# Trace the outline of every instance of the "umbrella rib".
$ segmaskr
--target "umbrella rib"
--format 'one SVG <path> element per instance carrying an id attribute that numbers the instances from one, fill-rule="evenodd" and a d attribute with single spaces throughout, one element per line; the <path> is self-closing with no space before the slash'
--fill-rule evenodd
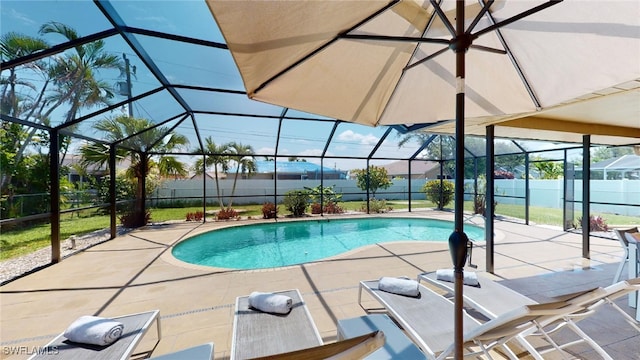
<path id="1" fill-rule="evenodd" d="M 470 45 L 470 48 L 474 48 L 475 49 L 493 53 L 502 54 L 507 54 L 507 51 L 502 49 L 498 49 L 480 45 Z"/>
<path id="2" fill-rule="evenodd" d="M 550 0 L 543 4 L 537 6 L 521 13 L 517 15 L 513 16 L 498 23 L 496 23 L 473 34 L 472 33 L 472 38 L 475 39 L 484 34 L 500 28 L 526 17 L 536 13 L 551 6 L 558 4 L 564 0 Z"/>
<path id="3" fill-rule="evenodd" d="M 442 21 L 450 33 L 454 38 L 457 36 L 456 31 L 453 26 L 444 13 L 440 7 L 440 5 L 435 1 L 437 0 L 430 0 L 431 3 L 434 8 L 435 11 Z"/>
<path id="4" fill-rule="evenodd" d="M 347 39 L 365 40 L 384 41 L 416 42 L 417 43 L 432 43 L 445 44 L 449 45 L 450 41 L 445 39 L 427 38 L 419 37 L 401 36 L 379 35 L 357 34 L 345 34 L 338 35 L 338 38 Z"/>
<path id="5" fill-rule="evenodd" d="M 352 30 L 357 28 L 371 19 L 376 17 L 390 8 L 396 4 L 401 0 L 393 0 L 386 5 L 358 23 L 349 29 L 339 34 L 335 37 L 326 43 L 314 50 L 297 61 L 294 62 L 289 66 L 285 68 L 258 86 L 253 92 L 253 94 L 258 92 L 274 80 L 279 77 L 288 72 L 295 67 L 304 62 L 308 59 L 314 56 L 321 51 L 341 38 L 347 33 Z"/>
<path id="6" fill-rule="evenodd" d="M 496 0 L 489 0 L 484 5 L 480 12 L 477 15 L 469 26 L 469 27 L 466 32 L 467 35 L 469 35 L 483 16 L 487 13 L 494 2 Z M 479 0 L 480 3 L 484 2 L 481 0 Z"/>
<path id="7" fill-rule="evenodd" d="M 522 13 L 497 23 L 489 11 L 487 18 L 488 18 L 492 25 L 471 35 L 473 39 L 474 39 L 490 31 L 495 30 L 496 35 L 502 44 L 514 67 L 520 78 L 524 84 L 524 86 L 536 108 L 540 109 L 541 105 L 539 100 L 528 80 L 525 76 L 518 62 L 509 47 L 506 41 L 500 31 L 500 27 L 504 26 L 551 6 L 559 3 L 564 0 L 551 0 L 544 4 L 540 5 Z"/>
<path id="8" fill-rule="evenodd" d="M 408 70 L 423 63 L 432 59 L 442 54 L 448 50 L 449 50 L 449 47 L 446 47 L 420 60 L 419 60 L 412 64 L 406 66 L 403 70 L 404 71 Z"/>

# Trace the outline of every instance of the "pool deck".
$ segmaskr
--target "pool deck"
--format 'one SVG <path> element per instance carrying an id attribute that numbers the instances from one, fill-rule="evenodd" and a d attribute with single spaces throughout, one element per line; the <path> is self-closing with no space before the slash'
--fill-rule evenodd
<path id="1" fill-rule="evenodd" d="M 299 289 L 325 342 L 336 341 L 336 321 L 366 314 L 357 303 L 358 281 L 385 276 L 415 276 L 422 272 L 452 267 L 447 243 L 423 242 L 396 242 L 371 245 L 330 259 L 282 268 L 250 271 L 224 270 L 185 264 L 170 255 L 171 246 L 187 237 L 223 226 L 237 225 L 233 222 L 182 223 L 147 226 L 93 247 L 53 265 L 0 287 L 0 358 L 23 359 L 31 349 L 45 344 L 81 315 L 113 316 L 158 309 L 161 316 L 162 338 L 152 355 L 159 355 L 207 342 L 215 343 L 215 359 L 228 359 L 231 342 L 235 298 L 256 291 L 275 291 L 295 288 Z M 622 254 L 618 240 L 591 236 L 591 259 L 582 259 L 582 236 L 549 227 L 531 226 L 498 220 L 495 224 L 495 279 L 512 288 L 539 301 L 562 294 L 610 284 Z M 623 321 L 621 316 L 608 307 L 602 307 L 596 314 L 580 323 L 582 328 L 609 352 L 614 359 L 637 359 L 640 352 L 640 333 Z M 421 210 L 413 212 L 392 213 L 384 216 L 423 217 L 452 220 L 453 213 Z M 478 265 L 477 271 L 484 271 L 486 256 L 484 244 L 476 244 L 473 253 L 473 263 Z M 585 359 L 601 358 L 585 345 L 571 347 L 572 354 Z M 150 333 L 139 347 L 140 351 L 153 348 L 155 334 Z M 635 313 L 625 297 L 615 302 L 630 314 Z M 560 354 L 549 354 L 549 359 L 561 358 Z M 237 224 L 261 221 L 249 220 Z"/>

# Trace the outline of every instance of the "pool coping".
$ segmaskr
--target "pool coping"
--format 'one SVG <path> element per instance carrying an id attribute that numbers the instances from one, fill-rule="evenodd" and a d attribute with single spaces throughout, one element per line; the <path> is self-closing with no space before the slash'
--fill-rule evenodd
<path id="1" fill-rule="evenodd" d="M 276 267 L 253 269 L 236 269 L 194 264 L 183 261 L 175 257 L 172 252 L 173 248 L 180 243 L 207 232 L 217 230 L 233 227 L 257 225 L 268 223 L 281 223 L 303 221 L 341 220 L 356 219 L 362 218 L 369 219 L 373 217 L 384 218 L 405 218 L 410 219 L 418 217 L 425 220 L 437 220 L 441 221 L 452 222 L 451 220 L 436 217 L 414 216 L 407 215 L 406 213 L 400 214 L 386 213 L 382 214 L 353 214 L 334 216 L 329 217 L 323 216 L 310 216 L 298 218 L 258 219 L 251 219 L 250 222 L 241 221 L 207 222 L 192 233 L 173 244 L 160 256 L 160 260 L 172 265 L 184 268 L 209 272 L 214 271 L 229 271 L 250 273 L 259 272 L 284 271 L 292 268 L 299 267 L 301 263 Z M 441 241 L 396 240 L 365 245 L 336 255 L 304 263 L 305 265 L 310 266 L 326 262 L 338 260 L 380 245 L 391 243 L 397 244 L 410 243 L 441 243 Z M 498 242 L 505 238 L 505 234 L 498 230 L 494 230 L 494 242 Z M 468 221 L 467 224 L 484 228 L 484 226 L 479 224 Z M 479 245 L 484 245 L 487 241 L 476 241 L 473 243 Z M 484 217 L 480 220 L 484 221 Z"/>

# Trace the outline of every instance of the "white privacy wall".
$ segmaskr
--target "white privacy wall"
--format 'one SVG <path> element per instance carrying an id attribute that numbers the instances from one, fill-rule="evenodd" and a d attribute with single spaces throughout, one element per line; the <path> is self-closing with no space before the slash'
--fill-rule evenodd
<path id="1" fill-rule="evenodd" d="M 623 205 L 640 205 L 640 181 L 636 180 L 591 180 L 591 211 L 617 214 L 631 216 L 640 216 L 640 207 Z M 562 208 L 564 199 L 563 188 L 563 179 L 556 180 L 529 180 L 531 206 L 553 208 Z M 524 199 L 517 199 L 510 196 L 525 197 L 525 180 L 520 179 L 506 180 L 495 180 L 495 193 L 498 203 L 509 204 L 524 204 Z M 582 180 L 574 180 L 574 197 L 576 209 L 580 209 L 582 197 Z M 598 204 L 599 202 L 614 204 L 608 205 Z"/>
<path id="2" fill-rule="evenodd" d="M 640 180 L 591 180 L 591 211 L 634 216 L 640 216 L 640 207 L 623 205 L 640 205 Z M 563 208 L 563 179 L 556 180 L 530 180 L 530 206 L 554 208 Z M 234 204 L 274 202 L 273 188 L 274 180 L 238 180 L 236 187 Z M 192 197 L 197 200 L 203 197 L 203 179 L 198 180 L 174 180 L 164 182 L 151 198 L 156 199 L 178 199 Z M 525 179 L 495 179 L 495 193 L 498 203 L 524 205 L 525 189 Z M 366 200 L 366 194 L 356 186 L 356 180 L 324 180 L 324 187 L 334 186 L 335 191 L 342 194 L 345 201 Z M 408 200 L 409 181 L 405 179 L 395 180 L 389 189 L 377 191 L 376 197 L 380 199 L 395 200 Z M 282 197 L 287 191 L 315 187 L 321 184 L 319 180 L 277 180 L 278 202 L 282 201 Z M 425 195 L 420 191 L 426 179 L 411 180 L 411 197 L 415 200 L 425 199 Z M 233 184 L 233 180 L 219 180 L 220 191 L 227 205 Z M 582 180 L 574 180 L 574 196 L 576 209 L 580 209 L 582 196 Z M 206 179 L 206 194 L 209 201 L 216 201 L 216 185 L 212 179 Z M 616 205 L 601 205 L 597 202 L 608 202 Z M 467 180 L 469 190 L 474 180 Z M 466 196 L 471 200 L 471 195 Z"/>

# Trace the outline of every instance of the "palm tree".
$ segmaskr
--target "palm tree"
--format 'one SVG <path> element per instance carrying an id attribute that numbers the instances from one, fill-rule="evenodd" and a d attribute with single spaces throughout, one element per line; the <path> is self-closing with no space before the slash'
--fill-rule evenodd
<path id="1" fill-rule="evenodd" d="M 161 176 L 179 175 L 183 176 L 187 174 L 187 170 L 184 165 L 172 156 L 160 156 L 156 162 L 150 151 L 158 153 L 170 152 L 188 145 L 188 139 L 183 135 L 172 132 L 163 127 L 150 128 L 154 125 L 150 120 L 125 116 L 119 116 L 114 118 L 103 119 L 95 124 L 94 128 L 105 133 L 104 139 L 109 142 L 113 142 L 127 138 L 116 150 L 116 161 L 130 160 L 131 165 L 127 170 L 127 176 L 136 180 L 136 201 L 134 209 L 134 226 L 143 226 L 146 222 L 144 208 L 145 195 L 143 190 L 145 178 L 152 166 L 157 166 Z M 103 166 L 109 162 L 109 147 L 103 144 L 91 143 L 80 148 L 83 166 L 94 165 Z"/>
<path id="2" fill-rule="evenodd" d="M 0 108 L 2 113 L 18 118 L 32 117 L 33 113 L 39 106 L 39 102 L 42 98 L 43 92 L 38 97 L 29 98 L 19 94 L 16 90 L 16 86 L 25 87 L 32 90 L 38 89 L 31 81 L 19 78 L 15 68 L 11 68 L 7 77 L 1 77 L 2 92 L 0 100 Z M 35 128 L 28 134 L 21 125 L 2 121 L 3 136 L 0 150 L 3 154 L 2 159 L 8 161 L 3 161 L 0 165 L 3 170 L 0 179 L 0 188 L 4 194 L 4 188 L 10 184 L 16 166 L 21 162 L 24 151 L 30 139 L 35 133 Z M 19 58 L 48 48 L 49 44 L 41 39 L 9 31 L 0 38 L 0 55 L 3 62 Z M 46 74 L 44 63 L 39 60 L 26 65 L 30 70 L 42 74 Z"/>
<path id="3" fill-rule="evenodd" d="M 75 53 L 62 57 L 55 58 L 56 62 L 51 69 L 53 82 L 57 87 L 55 93 L 50 96 L 48 100 L 63 103 L 68 103 L 70 107 L 66 114 L 65 122 L 73 120 L 77 115 L 79 110 L 84 107 L 91 107 L 102 104 L 108 105 L 110 99 L 114 98 L 115 93 L 111 84 L 97 79 L 96 72 L 103 70 L 118 70 L 124 74 L 125 64 L 121 58 L 106 51 L 104 40 L 98 40 L 75 48 Z M 64 36 L 69 41 L 77 40 L 80 36 L 73 28 L 57 22 L 50 22 L 43 25 L 40 29 L 40 34 L 58 34 Z"/>
<path id="4" fill-rule="evenodd" d="M 44 40 L 14 32 L 8 32 L 0 37 L 0 53 L 3 62 L 16 59 L 48 48 L 49 44 Z M 16 85 L 20 85 L 35 89 L 35 85 L 28 81 L 17 78 L 16 68 L 10 68 L 8 78 L 2 78 L 1 81 L 3 87 L 1 104 L 2 108 L 2 113 L 17 117 L 21 114 L 20 108 L 25 103 L 18 101 L 16 93 Z M 28 65 L 31 69 L 36 71 L 41 70 L 42 62 L 36 61 Z"/>
<path id="5" fill-rule="evenodd" d="M 244 145 L 240 143 L 231 142 L 228 146 L 229 158 L 236 163 L 236 167 L 230 200 L 227 208 L 231 209 L 236 187 L 238 176 L 241 170 L 243 176 L 246 174 L 249 176 L 257 171 L 257 167 L 253 148 L 249 145 Z"/>
<path id="6" fill-rule="evenodd" d="M 219 169 L 223 172 L 227 173 L 229 166 L 229 159 L 228 152 L 229 144 L 217 145 L 216 144 L 212 137 L 205 138 L 204 150 L 205 156 L 205 160 L 199 159 L 196 161 L 193 167 L 197 174 L 204 174 L 204 168 L 213 167 L 215 178 L 216 190 L 220 208 L 222 211 L 224 208 L 224 204 L 220 193 L 219 180 Z"/>
<path id="7" fill-rule="evenodd" d="M 90 108 L 102 105 L 110 105 L 110 101 L 115 97 L 115 92 L 110 83 L 98 79 L 97 72 L 104 70 L 118 70 L 123 74 L 125 66 L 123 60 L 119 57 L 106 51 L 104 40 L 99 40 L 74 48 L 76 52 L 62 57 L 56 57 L 54 64 L 48 69 L 56 89 L 46 97 L 49 103 L 57 104 L 44 114 L 47 119 L 52 110 L 65 103 L 69 104 L 69 110 L 66 112 L 64 122 L 69 122 L 75 119 L 82 108 Z M 59 22 L 50 22 L 40 26 L 40 35 L 55 34 L 62 35 L 68 41 L 78 40 L 79 34 L 72 28 Z M 64 154 L 60 158 L 61 163 L 72 140 L 66 136 L 61 143 Z"/>
<path id="8" fill-rule="evenodd" d="M 75 119 L 82 108 L 88 108 L 101 104 L 107 104 L 115 96 L 111 85 L 96 78 L 96 72 L 103 69 L 111 69 L 124 70 L 124 63 L 120 58 L 105 51 L 105 41 L 99 40 L 91 43 L 74 47 L 76 53 L 66 53 L 62 56 L 51 57 L 51 64 L 44 61 L 36 61 L 28 65 L 31 70 L 42 76 L 44 85 L 40 88 L 28 82 L 17 79 L 15 69 L 11 69 L 8 79 L 3 78 L 2 111 L 18 118 L 32 118 L 44 124 L 49 124 L 52 113 L 63 104 L 67 103 L 71 106 L 65 115 L 64 123 Z M 2 36 L 2 61 L 18 58 L 48 48 L 48 43 L 41 39 L 11 32 Z M 80 38 L 75 30 L 61 23 L 50 22 L 40 27 L 40 35 L 60 34 L 70 41 Z M 24 132 L 9 148 L 16 149 L 12 164 L 19 164 L 27 147 L 38 130 L 34 127 Z M 38 92 L 34 97 L 22 98 L 16 94 L 16 85 Z M 0 185 L 3 188 L 11 182 L 11 171 L 3 175 Z M 70 138 L 62 138 L 61 147 L 65 155 L 70 143 Z M 60 159 L 61 163 L 64 159 L 64 154 Z"/>

